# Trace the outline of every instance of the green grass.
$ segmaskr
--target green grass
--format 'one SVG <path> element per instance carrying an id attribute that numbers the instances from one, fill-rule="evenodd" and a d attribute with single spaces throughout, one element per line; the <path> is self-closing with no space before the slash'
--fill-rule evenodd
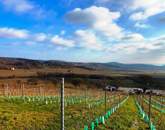
<path id="1" fill-rule="evenodd" d="M 32 129 L 37 130 L 42 129 L 47 130 L 51 129 L 55 130 L 59 130 L 60 128 L 60 111 L 58 102 L 50 104 L 45 105 L 47 104 L 40 102 L 23 102 L 23 100 L 18 99 L 10 100 L 7 98 L 2 98 L 1 96 L 0 101 L 0 129 L 11 130 L 19 130 Z M 100 104 L 96 105 L 94 103 L 99 99 L 93 99 L 87 102 L 94 105 L 90 108 L 89 109 L 87 105 L 85 108 L 85 102 L 83 101 L 80 103 L 70 105 L 65 107 L 65 124 L 66 130 L 72 130 L 83 129 L 84 125 L 84 124 L 88 124 L 90 122 L 96 117 L 104 113 L 104 101 Z M 108 107 L 111 107 L 113 98 L 111 98 L 111 103 L 108 104 Z"/>
<path id="2" fill-rule="evenodd" d="M 58 104 L 58 102 L 50 104 L 46 104 L 41 102 L 23 102 L 23 100 L 19 100 L 19 99 L 11 101 L 10 99 L 0 97 L 0 130 L 59 130 L 60 128 L 60 106 L 56 104 Z M 114 113 L 106 121 L 105 125 L 100 124 L 96 129 L 97 130 L 145 130 L 149 129 L 149 127 L 147 123 L 145 123 L 139 114 L 136 105 L 132 96 L 130 96 L 128 100 Z M 105 114 L 105 107 L 104 102 L 98 105 L 94 105 L 92 108 L 88 108 L 88 104 L 86 107 L 83 99 L 81 103 L 73 104 L 70 105 L 65 107 L 65 130 L 83 130 L 85 124 L 86 125 L 90 125 L 90 123 L 96 119 L 96 118 Z M 158 123 L 155 125 L 157 126 L 157 130 L 164 130 L 164 120 L 165 122 L 164 116 L 160 116 L 160 115 L 161 114 L 154 110 L 153 112 L 154 118 L 162 117 L 161 118 L 161 119 L 156 122 L 152 122 L 154 123 Z M 112 97 L 110 101 L 107 105 L 107 110 L 117 104 L 119 100 L 117 98 L 114 101 Z M 99 99 L 93 99 L 88 101 L 88 103 L 92 104 L 98 100 Z M 145 111 L 147 106 L 148 105 L 145 105 Z"/>
<path id="3" fill-rule="evenodd" d="M 136 107 L 135 103 L 133 99 L 133 97 L 131 97 L 125 102 L 127 103 L 124 103 L 122 107 L 121 107 L 113 114 L 112 115 L 107 121 L 105 125 L 101 125 L 97 130 L 145 130 L 149 129 L 149 127 L 141 118 Z"/>
<path id="4" fill-rule="evenodd" d="M 35 104 L 23 103 L 12 103 L 8 102 L 4 99 L 0 99 L 0 129 L 11 130 L 16 130 L 33 129 L 33 128 L 37 129 L 42 128 L 40 129 L 45 129 L 53 124 L 53 122 L 58 122 L 59 112 L 58 108 L 54 105 L 50 105 L 36 106 Z"/>
<path id="5" fill-rule="evenodd" d="M 151 108 L 151 120 L 156 127 L 157 130 L 165 130 L 165 113 L 163 113 L 156 109 L 152 107 Z M 149 106 L 145 101 L 143 104 L 144 110 L 147 114 L 149 110 L 148 111 Z"/>

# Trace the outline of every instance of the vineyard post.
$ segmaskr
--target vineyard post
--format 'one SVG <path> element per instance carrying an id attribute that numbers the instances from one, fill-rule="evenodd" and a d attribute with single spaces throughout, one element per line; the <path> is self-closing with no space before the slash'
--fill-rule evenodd
<path id="1" fill-rule="evenodd" d="M 120 102 L 120 93 L 119 95 L 119 104 Z"/>
<path id="2" fill-rule="evenodd" d="M 6 86 L 6 95 L 9 96 L 9 87 L 7 83 Z"/>
<path id="3" fill-rule="evenodd" d="M 139 103 L 140 103 L 139 100 L 138 94 L 136 92 L 135 96 L 136 94 L 136 98 Z"/>
<path id="4" fill-rule="evenodd" d="M 44 98 L 46 96 L 45 89 L 45 88 L 42 89 L 43 94 Z"/>
<path id="5" fill-rule="evenodd" d="M 6 93 L 5 84 L 3 84 L 3 95 L 6 96 Z"/>
<path id="6" fill-rule="evenodd" d="M 106 102 L 107 96 L 107 89 L 105 87 L 105 92 L 104 96 L 105 102 L 105 112 L 106 114 L 107 106 L 107 100 Z"/>
<path id="7" fill-rule="evenodd" d="M 115 96 L 116 94 L 115 93 L 117 92 L 113 92 L 113 106 L 115 106 Z"/>
<path id="8" fill-rule="evenodd" d="M 141 97 L 142 105 L 142 110 L 144 108 L 143 105 L 143 96 L 144 96 L 142 92 L 142 99 Z"/>
<path id="9" fill-rule="evenodd" d="M 162 105 L 161 105 L 163 109 L 163 95 L 161 97 L 161 103 Z"/>
<path id="10" fill-rule="evenodd" d="M 151 95 L 152 91 L 150 89 L 149 98 L 149 119 L 151 122 Z"/>
<path id="11" fill-rule="evenodd" d="M 22 94 L 23 97 L 24 95 L 24 82 L 21 86 Z"/>
<path id="12" fill-rule="evenodd" d="M 141 98 L 142 100 L 142 95 L 140 93 L 139 95 L 139 99 L 141 107 L 142 105 L 142 101 Z"/>
<path id="13" fill-rule="evenodd" d="M 41 85 L 39 88 L 39 96 L 42 96 L 41 89 Z"/>
<path id="14" fill-rule="evenodd" d="M 119 93 L 118 95 L 118 104 L 120 102 Z"/>
<path id="15" fill-rule="evenodd" d="M 85 93 L 85 108 L 87 108 L 87 88 L 86 86 Z"/>
<path id="16" fill-rule="evenodd" d="M 62 78 L 61 89 L 61 130 L 64 130 L 64 78 Z"/>

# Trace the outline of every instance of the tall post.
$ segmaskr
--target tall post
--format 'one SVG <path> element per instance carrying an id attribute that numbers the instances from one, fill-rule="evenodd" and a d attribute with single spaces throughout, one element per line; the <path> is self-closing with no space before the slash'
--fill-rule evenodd
<path id="1" fill-rule="evenodd" d="M 6 91 L 5 84 L 3 84 L 3 96 L 6 96 Z"/>
<path id="2" fill-rule="evenodd" d="M 41 85 L 39 88 L 39 96 L 42 96 L 42 91 L 41 93 L 42 89 L 41 91 Z"/>
<path id="3" fill-rule="evenodd" d="M 10 85 L 6 84 L 6 95 L 9 96 L 9 86 Z"/>
<path id="4" fill-rule="evenodd" d="M 121 102 L 120 95 L 119 93 L 119 104 Z"/>
<path id="5" fill-rule="evenodd" d="M 114 91 L 113 93 L 113 106 L 115 106 L 115 95 L 116 95 Z"/>
<path id="6" fill-rule="evenodd" d="M 22 92 L 22 96 L 24 96 L 24 82 L 21 86 Z"/>
<path id="7" fill-rule="evenodd" d="M 87 87 L 85 90 L 85 108 L 87 108 Z"/>
<path id="8" fill-rule="evenodd" d="M 107 106 L 107 89 L 105 87 L 105 92 L 104 96 L 105 102 L 105 112 L 106 114 Z"/>
<path id="9" fill-rule="evenodd" d="M 64 78 L 62 78 L 61 89 L 61 130 L 64 130 Z"/>
<path id="10" fill-rule="evenodd" d="M 140 104 L 139 98 L 139 94 L 137 92 L 138 101 Z"/>
<path id="11" fill-rule="evenodd" d="M 162 105 L 161 105 L 163 109 L 163 103 L 164 103 L 163 100 L 163 94 L 161 97 L 161 103 Z"/>
<path id="12" fill-rule="evenodd" d="M 151 92 L 153 91 L 150 91 L 149 96 L 149 115 L 148 113 L 149 117 L 150 122 L 151 120 Z"/>
<path id="13" fill-rule="evenodd" d="M 142 92 L 141 103 L 142 101 L 142 109 L 144 109 L 143 105 L 144 106 L 143 104 L 143 100 L 144 96 Z"/>

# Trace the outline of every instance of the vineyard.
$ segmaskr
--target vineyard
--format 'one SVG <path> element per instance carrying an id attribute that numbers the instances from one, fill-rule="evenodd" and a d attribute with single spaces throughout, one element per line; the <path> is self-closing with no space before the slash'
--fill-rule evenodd
<path id="1" fill-rule="evenodd" d="M 73 95 L 66 95 L 64 99 L 65 117 L 65 129 L 68 130 L 165 130 L 165 98 L 161 96 L 152 96 L 151 103 L 150 114 L 149 111 L 149 104 L 150 100 L 148 95 L 128 95 L 124 93 L 118 92 L 106 92 L 106 93 L 102 90 L 96 91 L 95 89 L 94 94 L 91 94 L 87 91 Z M 61 126 L 61 116 L 60 105 L 61 99 L 59 95 L 54 96 L 0 96 L 0 129 L 3 130 L 59 130 Z"/>
<path id="2" fill-rule="evenodd" d="M 165 0 L 0 0 L 0 130 L 165 130 Z"/>

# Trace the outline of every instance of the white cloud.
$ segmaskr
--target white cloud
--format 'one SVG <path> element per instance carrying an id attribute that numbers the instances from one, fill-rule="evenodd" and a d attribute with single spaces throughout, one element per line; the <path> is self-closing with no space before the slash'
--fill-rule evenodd
<path id="1" fill-rule="evenodd" d="M 6 10 L 11 11 L 13 11 L 19 14 L 26 14 L 24 13 L 28 14 L 31 14 L 36 16 L 37 17 L 43 17 L 45 14 L 44 15 L 45 11 L 43 10 L 37 5 L 28 0 L 4 0 L 0 2 L 4 5 L 4 6 Z"/>
<path id="2" fill-rule="evenodd" d="M 130 20 L 131 19 L 135 21 L 138 20 L 136 21 L 140 20 L 143 20 L 149 17 L 143 13 L 145 12 L 138 12 L 133 14 L 130 16 Z"/>
<path id="3" fill-rule="evenodd" d="M 152 27 L 148 24 L 140 23 L 141 22 L 136 22 L 135 25 L 135 27 L 140 28 L 144 28 L 144 29 Z"/>
<path id="4" fill-rule="evenodd" d="M 6 7 L 7 9 L 14 10 L 17 12 L 23 13 L 29 11 L 30 11 L 35 7 L 33 5 L 26 0 L 4 0 L 3 3 Z"/>
<path id="5" fill-rule="evenodd" d="M 44 33 L 33 33 L 28 30 L 24 29 L 11 28 L 7 27 L 2 27 L 4 28 L 0 28 L 0 38 L 9 39 L 7 38 L 14 39 L 20 40 L 18 39 L 32 40 L 36 42 L 42 42 L 46 40 L 47 38 L 48 40 L 48 35 L 47 35 Z"/>
<path id="6" fill-rule="evenodd" d="M 161 37 L 160 37 L 149 39 L 145 39 L 138 42 L 129 42 L 129 41 L 126 43 L 121 40 L 120 42 L 115 44 L 111 44 L 107 49 L 106 51 L 109 52 L 109 56 L 111 53 L 111 59 L 108 60 L 111 60 L 123 62 L 132 63 L 146 63 L 159 64 L 163 64 L 165 60 L 161 60 L 165 58 L 165 52 L 164 54 L 165 46 L 165 40 L 164 42 L 165 37 L 163 36 Z"/>
<path id="7" fill-rule="evenodd" d="M 41 42 L 45 41 L 48 37 L 46 34 L 42 33 L 38 33 L 37 35 L 36 33 L 33 39 L 36 41 Z"/>
<path id="8" fill-rule="evenodd" d="M 68 13 L 67 13 L 66 17 L 67 21 L 72 22 L 70 23 L 80 24 L 84 25 L 89 28 L 99 32 L 102 35 L 114 38 L 119 37 L 123 34 L 122 33 L 123 29 L 119 26 L 117 25 L 115 21 L 119 19 L 120 15 L 120 12 L 113 12 L 111 11 L 107 8 L 103 7 L 91 6 L 91 7 L 83 9 L 77 8 L 72 11 Z"/>
<path id="9" fill-rule="evenodd" d="M 19 43 L 19 40 L 24 40 L 23 44 L 24 43 L 29 43 L 26 45 L 31 45 L 35 43 L 46 42 L 46 40 L 49 44 L 50 42 L 57 45 L 65 47 L 74 47 L 75 42 L 74 40 L 70 40 L 62 37 L 58 35 L 53 36 L 53 34 L 37 33 L 33 33 L 28 30 L 22 29 L 18 29 L 14 28 L 2 27 L 4 28 L 0 28 L 0 38 L 2 38 L 6 40 L 9 39 L 16 39 Z"/>
<path id="10" fill-rule="evenodd" d="M 135 21 L 144 20 L 152 16 L 165 12 L 165 4 L 164 0 L 145 0 L 147 1 L 141 0 L 134 0 L 132 5 L 130 6 L 132 10 L 135 10 L 135 14 L 134 12 L 130 17 L 130 19 L 134 20 Z"/>
<path id="11" fill-rule="evenodd" d="M 139 35 L 139 37 L 138 34 L 134 34 L 137 35 L 136 37 L 135 35 L 136 42 L 130 41 L 128 39 L 127 43 L 123 42 L 122 40 L 117 44 L 112 45 L 111 48 L 107 49 L 110 50 L 114 51 L 119 52 L 117 51 L 122 52 L 129 53 L 136 52 L 138 53 L 139 51 L 148 52 L 153 51 L 151 50 L 156 50 L 164 48 L 165 50 L 165 42 L 163 40 L 164 37 L 152 39 L 142 39 L 144 38 Z M 137 40 L 138 38 L 139 40 L 139 41 Z"/>
<path id="12" fill-rule="evenodd" d="M 165 4 L 164 0 L 96 0 L 96 5 L 100 5 L 115 8 L 116 10 L 120 10 L 120 12 L 124 14 L 124 13 L 128 12 L 133 14 L 132 15 L 131 14 L 130 19 L 134 20 L 134 21 L 145 20 L 152 16 L 165 12 Z"/>
<path id="13" fill-rule="evenodd" d="M 137 33 L 129 33 L 125 34 L 123 37 L 122 36 L 120 40 L 122 40 L 124 42 L 135 42 L 144 41 L 144 38 L 141 34 Z"/>
<path id="14" fill-rule="evenodd" d="M 94 33 L 89 31 L 90 30 L 78 30 L 75 32 L 76 38 L 78 43 L 80 43 L 80 46 L 83 47 L 84 47 L 88 49 L 95 50 L 102 50 L 103 48 L 103 47 L 99 40 L 95 35 Z"/>
<path id="15" fill-rule="evenodd" d="M 29 37 L 29 32 L 27 30 L 21 29 L 10 28 L 4 27 L 5 28 L 0 28 L 0 37 L 3 38 L 12 38 L 25 39 Z"/>
<path id="16" fill-rule="evenodd" d="M 73 40 L 66 39 L 57 35 L 55 35 L 55 36 L 51 38 L 51 42 L 57 45 L 67 47 L 74 47 L 75 45 L 75 41 Z"/>
<path id="17" fill-rule="evenodd" d="M 91 7 L 83 9 L 77 8 L 72 11 L 68 13 L 67 12 L 66 19 L 70 22 L 76 24 L 81 24 L 86 26 L 88 28 L 84 30 L 78 30 L 75 32 L 77 39 L 79 39 L 78 43 L 81 43 L 81 46 L 83 46 L 87 48 L 98 50 L 104 50 L 107 45 L 117 42 L 124 42 L 125 44 L 128 42 L 137 42 L 142 41 L 145 39 L 144 38 L 141 34 L 135 33 L 129 33 L 127 32 L 119 26 L 117 25 L 116 20 L 118 20 L 120 16 L 120 13 L 118 12 L 111 12 L 108 8 L 102 7 L 91 6 Z M 88 31 L 91 30 L 93 31 Z"/>

